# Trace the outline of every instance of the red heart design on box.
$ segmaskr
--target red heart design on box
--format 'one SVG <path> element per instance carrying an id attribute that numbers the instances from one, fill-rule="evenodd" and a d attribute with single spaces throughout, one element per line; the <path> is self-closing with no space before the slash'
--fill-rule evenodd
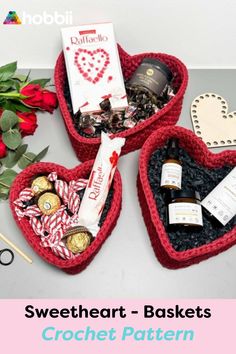
<path id="1" fill-rule="evenodd" d="M 149 181 L 148 174 L 148 166 L 150 158 L 153 152 L 159 148 L 163 147 L 168 139 L 174 137 L 179 139 L 181 145 L 194 160 L 198 164 L 210 169 L 219 168 L 225 165 L 236 167 L 236 151 L 226 151 L 215 154 L 209 151 L 206 145 L 190 130 L 180 127 L 166 127 L 160 129 L 152 134 L 145 143 L 142 148 L 139 161 L 139 171 L 137 183 L 139 200 L 143 216 L 155 254 L 161 263 L 168 268 L 175 269 L 185 267 L 201 261 L 219 253 L 227 249 L 236 243 L 236 227 L 233 227 L 230 231 L 208 244 L 184 251 L 179 252 L 174 249 L 170 241 L 166 230 L 158 210 Z"/>
<path id="2" fill-rule="evenodd" d="M 80 272 L 87 267 L 99 250 L 112 231 L 115 226 L 121 210 L 122 192 L 122 184 L 120 175 L 118 170 L 116 170 L 113 181 L 113 195 L 110 209 L 95 239 L 89 247 L 81 254 L 77 257 L 71 260 L 66 260 L 59 258 L 48 248 L 44 248 L 40 246 L 40 239 L 33 231 L 28 221 L 25 217 L 19 221 L 15 211 L 14 201 L 19 197 L 19 193 L 25 188 L 30 186 L 33 178 L 38 175 L 48 174 L 53 171 L 57 172 L 59 178 L 68 182 L 71 180 L 81 178 L 87 178 L 89 175 L 93 165 L 93 161 L 88 161 L 81 164 L 75 168 L 70 170 L 62 166 L 52 163 L 37 163 L 30 166 L 21 172 L 16 178 L 11 188 L 10 195 L 10 205 L 15 220 L 27 241 L 38 254 L 41 257 L 47 262 L 57 267 L 70 274 L 75 274 Z"/>
<path id="3" fill-rule="evenodd" d="M 76 52 L 74 62 L 83 78 L 95 84 L 101 80 L 110 62 L 109 55 L 104 49 L 100 48 L 96 49 L 97 50 L 92 51 L 85 49 L 79 48 Z"/>

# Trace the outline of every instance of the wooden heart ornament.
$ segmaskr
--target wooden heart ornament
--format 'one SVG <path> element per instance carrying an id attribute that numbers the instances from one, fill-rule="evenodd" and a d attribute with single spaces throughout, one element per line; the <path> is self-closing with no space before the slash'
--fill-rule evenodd
<path id="1" fill-rule="evenodd" d="M 194 99 L 191 105 L 191 117 L 195 133 L 198 137 L 204 141 L 209 148 L 216 147 L 229 146 L 236 145 L 236 111 L 228 113 L 228 105 L 225 99 L 221 96 L 215 93 L 205 93 L 200 95 Z"/>
<path id="2" fill-rule="evenodd" d="M 201 167 L 208 176 L 210 170 L 222 168 L 226 166 L 231 169 L 236 166 L 236 151 L 225 151 L 218 154 L 211 153 L 205 144 L 190 130 L 180 127 L 174 127 L 170 126 L 159 129 L 150 136 L 144 144 L 142 148 L 139 160 L 139 172 L 137 182 L 139 200 L 143 216 L 154 252 L 159 261 L 167 268 L 175 269 L 189 266 L 193 264 L 213 256 L 227 249 L 236 243 L 236 227 L 233 222 L 226 228 L 217 229 L 218 235 L 216 239 L 210 241 L 206 233 L 206 243 L 196 247 L 178 251 L 174 248 L 168 233 L 165 227 L 162 215 L 165 210 L 165 203 L 164 210 L 159 209 L 159 205 L 156 201 L 153 188 L 151 186 L 153 177 L 150 174 L 151 158 L 156 151 L 165 147 L 167 142 L 170 138 L 178 138 L 180 147 L 184 149 L 193 160 L 193 163 Z M 190 166 L 182 161 L 183 173 L 185 168 L 185 179 L 190 173 Z M 160 176 L 160 171 L 154 162 L 156 172 L 155 176 Z M 191 173 L 195 181 L 199 180 L 199 175 Z M 180 232 L 175 236 L 180 238 L 184 235 Z M 155 191 L 160 189 L 158 183 L 155 186 Z M 189 240 L 194 233 L 189 232 Z M 211 223 L 206 230 L 214 226 Z M 204 226 L 202 231 L 204 234 Z"/>
<path id="3" fill-rule="evenodd" d="M 99 80 L 103 78 L 105 71 L 107 68 L 110 62 L 109 55 L 104 49 L 100 48 L 93 51 L 92 51 L 85 49 L 79 48 L 76 52 L 74 62 L 83 78 L 88 81 L 93 82 L 91 83 L 95 84 L 100 81 Z"/>
<path id="4" fill-rule="evenodd" d="M 67 182 L 81 178 L 88 178 L 93 165 L 93 161 L 88 161 L 71 170 L 59 165 L 51 163 L 37 163 L 30 166 L 20 173 L 16 178 L 11 188 L 10 195 L 10 204 L 13 216 L 27 241 L 38 255 L 47 262 L 57 267 L 70 274 L 77 274 L 87 267 L 99 250 L 112 231 L 115 226 L 121 210 L 122 188 L 121 178 L 118 170 L 116 170 L 113 181 L 113 192 L 111 204 L 108 211 L 105 219 L 95 239 L 89 247 L 85 251 L 75 258 L 69 260 L 65 260 L 56 256 L 51 250 L 50 248 L 43 248 L 40 244 L 40 238 L 34 232 L 27 218 L 19 220 L 15 212 L 15 208 L 14 201 L 19 197 L 19 193 L 25 188 L 30 186 L 36 175 L 47 175 L 55 170 L 59 178 Z"/>

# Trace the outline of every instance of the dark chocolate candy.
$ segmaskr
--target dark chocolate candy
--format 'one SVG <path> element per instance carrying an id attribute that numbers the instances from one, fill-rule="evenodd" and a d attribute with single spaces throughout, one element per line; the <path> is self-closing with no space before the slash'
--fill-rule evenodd
<path id="1" fill-rule="evenodd" d="M 106 99 L 104 99 L 100 104 L 100 108 L 104 111 L 106 112 L 111 110 L 111 104 L 108 98 Z"/>
<path id="2" fill-rule="evenodd" d="M 120 111 L 112 111 L 110 102 L 108 98 L 103 100 L 100 104 L 100 106 L 103 112 L 99 114 L 81 114 L 81 112 L 73 114 L 68 82 L 65 87 L 65 96 L 69 110 L 73 118 L 75 128 L 81 136 L 91 138 L 100 137 L 101 133 L 102 132 L 115 134 L 131 128 L 147 119 L 164 107 L 174 95 L 174 91 L 171 86 L 167 85 L 161 97 L 158 97 L 154 94 L 150 92 L 144 91 L 137 87 L 129 88 L 126 83 L 127 96 L 129 105 L 127 108 Z"/>

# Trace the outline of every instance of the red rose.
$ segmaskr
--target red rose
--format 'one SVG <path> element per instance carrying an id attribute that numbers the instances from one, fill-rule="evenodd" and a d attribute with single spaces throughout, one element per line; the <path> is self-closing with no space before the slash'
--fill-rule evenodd
<path id="1" fill-rule="evenodd" d="M 48 90 L 44 89 L 38 84 L 28 84 L 21 89 L 20 92 L 23 95 L 28 97 L 22 100 L 23 103 L 28 106 L 37 108 L 48 111 L 48 112 L 52 113 L 53 111 L 57 106 L 57 97 L 55 93 Z"/>
<path id="2" fill-rule="evenodd" d="M 3 143 L 2 138 L 0 135 L 0 158 L 4 158 L 5 157 L 7 153 L 7 149 L 5 144 Z"/>
<path id="3" fill-rule="evenodd" d="M 42 100 L 42 90 L 40 85 L 38 84 L 28 84 L 21 89 L 20 92 L 23 95 L 28 97 L 22 100 L 24 104 L 33 107 L 40 107 Z"/>
<path id="4" fill-rule="evenodd" d="M 57 106 L 57 97 L 55 93 L 48 90 L 43 90 L 42 93 L 43 97 L 41 105 L 41 108 L 51 113 L 53 112 L 53 111 Z"/>
<path id="5" fill-rule="evenodd" d="M 16 113 L 19 118 L 19 127 L 23 136 L 33 135 L 38 125 L 37 124 L 37 117 L 35 113 L 33 112 L 27 112 L 21 113 L 23 112 L 18 112 Z"/>

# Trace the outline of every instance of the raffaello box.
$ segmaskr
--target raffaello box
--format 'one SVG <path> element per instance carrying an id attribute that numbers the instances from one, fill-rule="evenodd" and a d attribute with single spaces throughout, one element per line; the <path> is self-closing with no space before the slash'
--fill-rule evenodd
<path id="1" fill-rule="evenodd" d="M 63 47 L 70 90 L 73 108 L 73 112 L 77 113 L 79 109 L 83 113 L 101 111 L 100 104 L 104 99 L 109 98 L 112 109 L 120 109 L 128 106 L 124 83 L 117 46 L 115 39 L 113 25 L 112 23 L 102 23 L 100 24 L 93 24 L 74 27 L 63 28 L 62 33 Z"/>

